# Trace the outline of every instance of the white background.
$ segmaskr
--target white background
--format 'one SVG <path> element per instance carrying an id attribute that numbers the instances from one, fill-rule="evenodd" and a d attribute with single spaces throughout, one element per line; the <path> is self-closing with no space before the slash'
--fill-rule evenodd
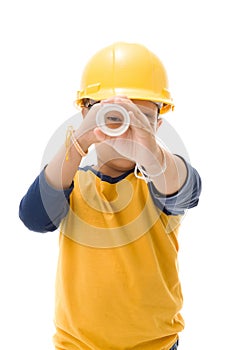
<path id="1" fill-rule="evenodd" d="M 96 1 L 10 0 L 0 4 L 1 61 L 0 68 L 1 162 L 1 194 L 0 295 L 0 348 L 6 350 L 20 349 L 29 350 L 52 350 L 54 294 L 54 284 L 58 247 L 58 232 L 43 235 L 28 231 L 18 219 L 18 206 L 21 198 L 39 171 L 44 150 L 52 134 L 64 121 L 77 113 L 73 105 L 82 70 L 87 60 L 97 50 L 116 41 L 126 41 L 142 43 L 156 53 L 164 63 L 169 77 L 171 91 L 176 104 L 175 112 L 166 115 L 166 119 L 171 123 L 182 138 L 187 149 L 192 163 L 200 172 L 204 184 L 199 206 L 188 213 L 184 220 L 180 233 L 180 271 L 185 300 L 183 314 L 186 321 L 185 331 L 181 335 L 180 350 L 213 349 L 232 349 L 232 339 L 233 286 L 232 279 L 233 256 L 232 251 L 232 191 L 230 170 L 232 145 L 232 88 L 233 68 L 232 34 L 233 30 L 231 1 L 182 0 L 140 1 Z"/>

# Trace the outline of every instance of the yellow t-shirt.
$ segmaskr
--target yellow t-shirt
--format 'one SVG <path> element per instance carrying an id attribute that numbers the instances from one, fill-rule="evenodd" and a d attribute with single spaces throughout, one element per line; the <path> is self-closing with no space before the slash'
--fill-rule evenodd
<path id="1" fill-rule="evenodd" d="M 156 207 L 145 182 L 136 178 L 133 173 L 129 173 L 118 181 L 107 181 L 100 178 L 91 170 L 78 170 L 74 180 L 74 188 L 70 197 L 70 210 L 61 225 L 60 248 L 56 287 L 56 304 L 55 323 L 57 332 L 54 337 L 55 348 L 61 350 L 124 350 L 128 349 L 141 350 L 169 350 L 178 338 L 178 334 L 184 327 L 184 322 L 179 312 L 182 306 L 182 294 L 178 274 L 177 256 L 178 248 L 177 236 L 180 222 L 180 216 L 167 215 Z"/>

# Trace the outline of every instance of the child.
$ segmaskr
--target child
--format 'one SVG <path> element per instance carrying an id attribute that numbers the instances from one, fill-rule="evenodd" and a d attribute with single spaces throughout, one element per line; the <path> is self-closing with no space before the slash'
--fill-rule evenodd
<path id="1" fill-rule="evenodd" d="M 77 105 L 81 107 L 83 121 L 77 130 L 68 129 L 64 145 L 35 180 L 20 203 L 20 218 L 30 230 L 42 232 L 53 231 L 60 227 L 60 249 L 56 285 L 56 300 L 54 345 L 57 350 L 123 350 L 127 349 L 142 350 L 177 350 L 179 333 L 185 326 L 180 312 L 182 305 L 182 295 L 177 266 L 178 243 L 177 238 L 180 222 L 185 210 L 197 205 L 201 189 L 201 180 L 196 170 L 180 156 L 172 154 L 157 143 L 156 132 L 163 120 L 158 117 L 174 107 L 168 88 L 166 72 L 159 58 L 142 45 L 119 42 L 107 47 L 96 53 L 88 63 L 83 73 L 80 90 L 77 99 Z M 81 159 L 86 156 L 91 145 L 95 145 L 98 163 L 94 166 L 80 166 Z M 123 134 L 111 136 L 124 121 L 119 110 L 113 111 L 120 106 L 131 121 Z M 102 113 L 104 123 L 110 131 L 109 136 L 95 118 Z M 109 112 L 103 113 L 107 105 Z"/>

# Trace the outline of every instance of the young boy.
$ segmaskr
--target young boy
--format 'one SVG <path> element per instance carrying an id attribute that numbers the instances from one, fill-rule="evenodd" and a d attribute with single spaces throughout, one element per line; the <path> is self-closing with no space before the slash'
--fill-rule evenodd
<path id="1" fill-rule="evenodd" d="M 83 121 L 77 130 L 69 129 L 64 145 L 36 179 L 20 203 L 20 218 L 29 229 L 40 232 L 53 231 L 60 227 L 60 249 L 56 285 L 56 301 L 54 345 L 57 350 L 123 350 L 127 349 L 142 350 L 177 350 L 179 332 L 183 330 L 184 324 L 180 311 L 182 307 L 182 293 L 178 275 L 177 260 L 178 247 L 177 238 L 180 222 L 185 210 L 197 205 L 201 189 L 201 182 L 197 171 L 180 156 L 172 154 L 159 145 L 156 138 L 156 131 L 163 121 L 158 117 L 174 107 L 168 88 L 166 72 L 158 57 L 140 44 L 116 43 L 97 52 L 88 63 L 83 73 L 80 90 L 77 99 L 77 105 L 81 107 Z M 95 118 L 107 107 L 109 111 L 104 116 L 105 126 L 114 131 L 123 123 L 119 112 L 113 111 L 115 107 L 123 107 L 130 120 L 128 127 L 121 135 L 107 135 Z M 98 163 L 94 166 L 80 167 L 81 159 L 86 156 L 91 145 L 95 145 Z"/>

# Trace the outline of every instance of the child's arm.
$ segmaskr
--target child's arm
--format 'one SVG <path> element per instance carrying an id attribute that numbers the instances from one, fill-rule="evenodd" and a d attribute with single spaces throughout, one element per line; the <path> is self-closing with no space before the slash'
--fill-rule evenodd
<path id="1" fill-rule="evenodd" d="M 69 140 L 68 144 L 64 144 L 58 152 L 32 184 L 20 203 L 19 214 L 20 218 L 29 229 L 34 231 L 41 232 L 54 231 L 59 225 L 61 221 L 67 214 L 69 207 L 69 197 L 73 188 L 73 179 L 81 161 L 82 157 L 75 147 L 73 141 Z M 78 142 L 85 153 L 92 142 L 93 143 L 95 139 L 91 130 L 85 133 L 81 127 L 75 133 L 75 138 L 78 138 Z"/>
<path id="2" fill-rule="evenodd" d="M 75 174 L 79 166 L 82 159 L 82 155 L 80 153 L 77 149 L 77 141 L 82 151 L 81 153 L 86 154 L 90 146 L 98 141 L 94 132 L 92 131 L 96 128 L 95 115 L 94 110 L 93 113 L 89 112 L 87 108 L 83 108 L 82 112 L 86 115 L 78 129 L 76 129 L 73 135 L 73 138 L 67 139 L 65 143 L 55 157 L 51 160 L 46 168 L 45 173 L 46 179 L 51 186 L 59 190 L 69 188 L 73 180 Z"/>
<path id="3" fill-rule="evenodd" d="M 61 221 L 66 215 L 68 211 L 69 207 L 69 197 L 73 189 L 73 183 L 69 188 L 65 190 L 57 190 L 50 186 L 47 182 L 45 178 L 45 171 L 43 170 L 40 174 L 35 180 L 29 188 L 27 192 L 21 201 L 19 209 L 19 216 L 27 228 L 34 231 L 43 233 L 48 231 L 52 231 L 56 230 L 59 225 Z"/>
<path id="4" fill-rule="evenodd" d="M 170 215 L 183 215 L 186 210 L 191 208 L 197 206 L 199 198 L 201 191 L 201 179 L 196 169 L 194 168 L 187 162 L 183 158 L 183 162 L 185 163 L 187 171 L 187 177 L 182 187 L 176 192 L 170 195 L 165 195 L 159 192 L 157 187 L 155 183 L 151 181 L 148 184 L 149 189 L 154 202 L 165 214 Z"/>
<path id="5" fill-rule="evenodd" d="M 75 174 L 80 164 L 82 157 L 77 151 L 73 143 L 70 141 L 70 148 L 67 150 L 65 145 L 61 147 L 60 151 L 57 154 L 50 162 L 47 166 L 45 170 L 45 175 L 46 179 L 51 186 L 58 190 L 65 189 L 69 188 L 71 184 Z M 87 137 L 81 136 L 77 139 L 79 139 L 79 143 L 84 152 L 86 152 L 90 144 L 88 141 Z M 68 160 L 66 158 L 68 150 Z"/>

